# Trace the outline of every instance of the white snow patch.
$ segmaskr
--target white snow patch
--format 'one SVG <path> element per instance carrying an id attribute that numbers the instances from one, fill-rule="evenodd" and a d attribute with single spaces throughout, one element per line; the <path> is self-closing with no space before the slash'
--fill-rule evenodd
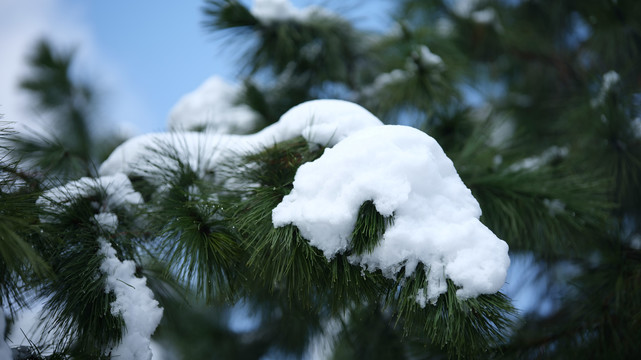
<path id="1" fill-rule="evenodd" d="M 379 126 L 383 123 L 368 111 L 356 104 L 340 100 L 314 100 L 297 105 L 284 114 L 279 121 L 252 135 L 232 135 L 192 132 L 147 134 L 130 139 L 117 147 L 99 169 L 100 174 L 107 175 L 120 173 L 144 175 L 146 171 L 153 170 L 155 165 L 161 164 L 170 166 L 162 154 L 163 149 L 171 149 L 175 156 L 199 171 L 213 170 L 219 161 L 225 157 L 254 152 L 277 143 L 302 136 L 311 143 L 327 146 L 332 146 L 354 132 L 366 127 Z"/>
<path id="2" fill-rule="evenodd" d="M 444 17 L 440 17 L 436 20 L 435 24 L 435 28 L 437 33 L 442 36 L 447 37 L 452 36 L 454 33 L 455 26 L 453 22 L 449 19 Z"/>
<path id="3" fill-rule="evenodd" d="M 247 105 L 235 104 L 241 90 L 240 86 L 231 84 L 216 75 L 208 79 L 194 91 L 183 96 L 170 111 L 168 126 L 171 131 L 194 131 L 201 130 L 227 134 L 244 134 L 252 130 L 256 125 L 258 118 L 257 114 Z"/>
<path id="4" fill-rule="evenodd" d="M 99 225 L 102 230 L 109 233 L 115 233 L 117 229 L 118 225 L 118 219 L 116 214 L 109 212 L 101 212 L 101 213 L 94 215 L 93 219 L 96 224 Z"/>
<path id="5" fill-rule="evenodd" d="M 441 57 L 431 52 L 429 48 L 425 45 L 420 45 L 412 52 L 412 56 L 408 58 L 405 65 L 405 69 L 395 69 L 389 72 L 380 74 L 375 78 L 373 83 L 361 89 L 361 93 L 366 96 L 373 96 L 380 93 L 390 86 L 402 83 L 415 77 L 418 70 L 417 63 L 426 68 L 431 68 L 437 70 L 443 70 L 445 65 Z"/>
<path id="6" fill-rule="evenodd" d="M 600 89 L 599 93 L 596 98 L 592 99 L 591 102 L 592 107 L 597 107 L 603 104 L 607 95 L 612 89 L 620 80 L 619 74 L 615 70 L 611 70 L 603 75 L 602 80 L 602 85 Z"/>
<path id="7" fill-rule="evenodd" d="M 479 0 L 453 0 L 450 5 L 453 12 L 457 15 L 464 18 L 469 18 L 472 13 L 476 8 L 478 6 Z"/>
<path id="8" fill-rule="evenodd" d="M 549 215 L 554 216 L 555 216 L 564 212 L 566 207 L 565 203 L 558 199 L 544 199 L 543 202 L 546 207 L 547 207 Z"/>
<path id="9" fill-rule="evenodd" d="M 470 16 L 471 19 L 475 22 L 481 24 L 489 24 L 494 22 L 496 18 L 496 12 L 494 9 L 490 8 L 485 8 L 485 9 L 472 12 Z"/>
<path id="10" fill-rule="evenodd" d="M 409 79 L 411 75 L 407 70 L 396 69 L 392 71 L 387 73 L 382 73 L 377 76 L 372 84 L 365 87 L 361 90 L 364 95 L 369 96 L 375 95 L 388 86 L 395 84 L 400 83 Z"/>
<path id="11" fill-rule="evenodd" d="M 126 328 L 121 342 L 111 351 L 112 357 L 124 360 L 150 360 L 152 356 L 152 351 L 150 347 L 151 336 L 161 320 L 163 311 L 156 300 L 154 300 L 152 291 L 146 285 L 146 279 L 135 277 L 135 263 L 129 260 L 121 261 L 116 257 L 116 252 L 110 244 L 103 239 L 99 239 L 101 247 L 98 254 L 106 256 L 99 269 L 108 276 L 106 282 L 106 292 L 115 292 L 116 300 L 111 303 L 111 311 L 113 315 L 119 315 L 123 317 Z"/>
<path id="12" fill-rule="evenodd" d="M 321 333 L 316 335 L 311 339 L 306 351 L 306 353 L 303 359 L 308 360 L 324 360 L 332 358 L 333 350 L 338 336 L 342 329 L 342 322 L 347 319 L 347 313 L 341 315 L 342 319 L 336 318 L 332 318 L 324 321 L 322 325 L 322 329 Z"/>
<path id="13" fill-rule="evenodd" d="M 47 190 L 43 194 L 36 202 L 45 209 L 53 212 L 58 211 L 62 211 L 65 205 L 69 204 L 76 199 L 86 197 L 97 195 L 104 191 L 105 198 L 103 204 L 94 204 L 99 212 L 108 212 L 116 208 L 121 207 L 129 208 L 132 205 L 139 204 L 143 202 L 142 196 L 134 190 L 127 176 L 123 174 L 115 174 L 111 176 L 104 176 L 97 178 L 91 178 L 87 177 L 72 181 L 64 185 Z"/>
<path id="14" fill-rule="evenodd" d="M 311 17 L 320 15 L 325 16 L 334 16 L 331 12 L 318 6 L 310 6 L 303 9 L 296 8 L 289 0 L 254 0 L 253 5 L 250 10 L 253 16 L 263 23 L 270 23 L 280 21 L 290 21 L 290 20 L 303 22 L 307 20 Z"/>
<path id="15" fill-rule="evenodd" d="M 426 291 L 424 288 L 420 288 L 417 293 L 415 299 L 421 308 L 425 308 L 426 304 L 427 306 L 428 300 Z"/>
<path id="16" fill-rule="evenodd" d="M 371 199 L 381 215 L 394 217 L 394 224 L 388 227 L 379 244 L 371 253 L 350 257 L 350 261 L 372 271 L 379 269 L 388 277 L 395 277 L 404 265 L 406 275 L 411 274 L 419 262 L 424 263 L 428 281 L 425 298 L 433 304 L 441 293 L 446 292 L 446 277 L 458 285 L 457 295 L 462 299 L 495 292 L 503 285 L 509 263 L 508 246 L 480 222 L 481 209 L 468 188 L 464 185 L 451 162 L 436 141 L 425 133 L 411 127 L 386 125 L 364 129 L 344 139 L 332 148 L 328 148 L 318 160 L 301 165 L 296 174 L 293 189 L 273 211 L 272 218 L 275 228 L 293 223 L 311 244 L 321 250 L 328 259 L 350 248 L 350 237 L 361 205 Z"/>
<path id="17" fill-rule="evenodd" d="M 552 146 L 539 155 L 526 158 L 516 163 L 512 164 L 509 168 L 510 171 L 536 170 L 540 168 L 540 167 L 549 163 L 553 160 L 557 158 L 566 158 L 570 150 L 566 147 Z"/>
<path id="18" fill-rule="evenodd" d="M 445 66 L 441 57 L 431 52 L 429 48 L 425 45 L 421 45 L 418 50 L 418 54 L 420 62 L 423 66 L 428 67 L 432 67 Z"/>

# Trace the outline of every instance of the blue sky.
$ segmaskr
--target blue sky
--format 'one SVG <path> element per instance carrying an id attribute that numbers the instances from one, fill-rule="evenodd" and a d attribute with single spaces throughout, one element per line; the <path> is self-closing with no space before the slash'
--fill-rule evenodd
<path id="1" fill-rule="evenodd" d="M 0 48 L 6 56 L 0 58 L 0 111 L 9 121 L 28 121 L 34 117 L 28 106 L 28 100 L 16 90 L 17 79 L 26 72 L 24 59 L 34 41 L 41 36 L 46 36 L 63 48 L 77 47 L 76 74 L 92 81 L 101 90 L 102 110 L 98 117 L 100 128 L 123 125 L 135 134 L 165 130 L 167 114 L 179 98 L 195 88 L 211 75 L 219 75 L 228 80 L 234 80 L 239 69 L 236 65 L 238 49 L 233 47 L 223 47 L 214 34 L 206 32 L 201 23 L 203 19 L 201 11 L 204 0 L 162 1 L 141 0 L 137 1 L 120 0 L 100 1 L 66 0 L 1 0 L 0 5 Z M 302 7 L 312 4 L 319 4 L 342 11 L 348 9 L 347 16 L 357 21 L 360 27 L 384 29 L 390 26 L 389 11 L 395 2 L 387 0 L 351 1 L 343 2 L 331 0 L 317 1 L 293 0 L 296 6 Z M 243 2 L 250 4 L 252 0 Z"/>

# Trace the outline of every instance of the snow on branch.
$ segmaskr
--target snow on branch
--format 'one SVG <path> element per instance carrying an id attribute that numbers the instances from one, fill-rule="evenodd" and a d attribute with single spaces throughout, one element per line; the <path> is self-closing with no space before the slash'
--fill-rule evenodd
<path id="1" fill-rule="evenodd" d="M 314 16 L 336 16 L 325 9 L 318 6 L 310 6 L 303 9 L 296 8 L 289 0 L 254 0 L 253 5 L 250 10 L 250 11 L 255 18 L 264 23 L 270 23 L 278 21 L 298 21 L 303 22 Z"/>
<path id="2" fill-rule="evenodd" d="M 283 115 L 278 122 L 253 135 L 235 135 L 196 133 L 171 133 L 151 134 L 129 140 L 114 151 L 100 169 L 100 174 L 128 173 L 148 162 L 154 155 L 153 146 L 160 141 L 176 150 L 183 163 L 192 164 L 195 158 L 205 158 L 212 171 L 225 157 L 255 153 L 266 147 L 301 136 L 311 143 L 328 147 L 318 160 L 304 164 L 297 170 L 293 189 L 273 211 L 273 225 L 278 227 L 294 223 L 306 239 L 330 258 L 351 248 L 350 239 L 361 205 L 371 200 L 379 213 L 394 220 L 387 228 L 380 243 L 369 253 L 351 255 L 350 261 L 372 271 L 379 269 L 388 277 L 396 277 L 402 269 L 408 277 L 421 263 L 428 279 L 428 286 L 421 298 L 433 303 L 447 290 L 447 278 L 458 286 L 457 295 L 462 299 L 497 292 L 504 283 L 509 262 L 507 243 L 498 238 L 479 221 L 481 211 L 477 201 L 461 180 L 454 167 L 436 141 L 420 130 L 402 126 L 385 126 L 372 114 L 358 105 L 341 100 L 315 100 L 298 105 Z"/>
<path id="3" fill-rule="evenodd" d="M 126 327 L 120 343 L 110 353 L 115 358 L 125 360 L 150 360 L 152 356 L 150 345 L 152 335 L 161 320 L 163 311 L 159 306 L 158 302 L 154 299 L 152 291 L 146 285 L 146 278 L 135 277 L 135 263 L 129 260 L 121 261 L 116 257 L 116 250 L 103 238 L 99 239 L 100 247 L 99 254 L 105 257 L 99 269 L 107 275 L 105 291 L 114 292 L 116 299 L 111 305 L 111 314 L 122 316 Z"/>
<path id="4" fill-rule="evenodd" d="M 463 184 L 452 163 L 435 140 L 423 132 L 410 127 L 386 125 L 364 129 L 353 134 L 329 149 L 317 160 L 302 165 L 297 171 L 293 189 L 273 211 L 273 224 L 277 227 L 294 224 L 311 244 L 321 250 L 328 259 L 350 249 L 350 236 L 355 225 L 360 206 L 367 201 L 373 201 L 377 211 L 384 216 L 393 216 L 394 221 L 386 230 L 379 244 L 369 253 L 350 256 L 350 261 L 372 271 L 379 269 L 388 277 L 395 278 L 404 267 L 406 276 L 412 274 L 419 263 L 424 264 L 429 286 L 423 296 L 433 304 L 439 296 L 447 291 L 446 279 L 451 279 L 458 287 L 457 296 L 463 299 L 497 292 L 504 283 L 509 263 L 508 246 L 480 222 L 481 209 L 468 188 Z"/>
<path id="5" fill-rule="evenodd" d="M 253 130 L 257 123 L 258 115 L 246 105 L 237 104 L 236 101 L 241 91 L 240 86 L 228 83 L 218 76 L 213 76 L 206 80 L 203 84 L 193 91 L 183 96 L 170 111 L 168 126 L 171 131 L 196 131 L 200 130 L 225 134 L 244 134 Z"/>
<path id="6" fill-rule="evenodd" d="M 116 173 L 110 176 L 104 176 L 97 178 L 93 178 L 85 177 L 75 181 L 72 181 L 64 185 L 50 189 L 44 192 L 37 202 L 42 208 L 52 212 L 58 212 L 63 210 L 64 206 L 79 198 L 85 198 L 100 195 L 104 195 L 101 204 L 95 203 L 97 212 L 105 213 L 120 207 L 126 208 L 143 202 L 142 196 L 134 190 L 129 179 L 123 174 Z"/>
<path id="7" fill-rule="evenodd" d="M 190 165 L 195 170 L 213 170 L 219 162 L 227 156 L 251 153 L 280 142 L 303 136 L 308 142 L 328 146 L 332 146 L 354 132 L 366 127 L 382 125 L 382 122 L 368 111 L 356 104 L 340 100 L 315 100 L 306 102 L 294 107 L 282 116 L 278 122 L 253 135 L 233 135 L 191 132 L 147 134 L 130 139 L 116 148 L 99 169 L 101 175 L 111 175 L 119 173 L 142 175 L 152 165 L 165 163 L 162 158 L 163 148 L 171 149 L 182 162 Z M 200 169 L 197 163 L 202 158 L 206 162 L 200 164 Z"/>

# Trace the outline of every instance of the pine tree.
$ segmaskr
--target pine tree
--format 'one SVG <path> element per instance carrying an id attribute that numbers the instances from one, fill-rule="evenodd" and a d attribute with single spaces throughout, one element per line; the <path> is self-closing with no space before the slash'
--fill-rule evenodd
<path id="1" fill-rule="evenodd" d="M 251 7 L 235 0 L 206 0 L 203 7 L 205 27 L 215 36 L 230 38 L 229 47 L 244 45 L 239 87 L 213 77 L 178 103 L 170 115 L 169 133 L 141 135 L 122 144 L 97 169 L 73 173 L 49 169 L 42 178 L 28 177 L 50 163 L 3 156 L 1 185 L 0 302 L 14 310 L 26 305 L 34 293 L 46 303 L 43 344 L 52 345 L 57 357 L 148 359 L 151 333 L 179 358 L 300 358 L 315 349 L 334 359 L 499 358 L 637 358 L 641 353 L 641 293 L 637 284 L 641 276 L 641 68 L 641 5 L 634 1 L 483 1 L 406 0 L 398 2 L 395 27 L 386 33 L 364 32 L 336 12 L 318 7 L 296 8 L 285 0 L 255 1 Z M 41 46 L 32 64 L 43 71 L 23 83 L 41 105 L 54 108 L 69 127 L 88 136 L 87 127 L 74 124 L 88 93 L 66 74 L 70 57 L 59 58 Z M 511 280 L 525 287 L 530 276 L 546 286 L 529 290 L 541 305 L 515 310 L 509 297 L 500 292 L 507 247 L 511 262 L 522 266 Z M 94 160 L 89 145 L 68 152 L 87 164 Z M 26 151 L 19 141 L 11 154 Z"/>

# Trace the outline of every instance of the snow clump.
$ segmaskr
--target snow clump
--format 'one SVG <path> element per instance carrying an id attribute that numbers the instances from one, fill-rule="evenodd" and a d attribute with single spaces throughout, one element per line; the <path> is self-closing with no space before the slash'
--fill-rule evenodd
<path id="1" fill-rule="evenodd" d="M 245 134 L 255 128 L 259 116 L 248 106 L 235 103 L 241 91 L 240 86 L 229 84 L 217 75 L 208 79 L 194 91 L 183 96 L 170 111 L 168 126 L 171 131 L 197 131 L 201 130 L 227 134 Z"/>
<path id="2" fill-rule="evenodd" d="M 289 0 L 254 0 L 253 5 L 250 10 L 251 14 L 260 21 L 267 24 L 278 21 L 287 21 L 291 20 L 303 22 L 307 20 L 311 17 L 317 15 L 331 16 L 332 14 L 327 10 L 317 6 L 310 6 L 303 9 L 296 8 Z"/>
<path id="3" fill-rule="evenodd" d="M 562 159 L 568 156 L 569 150 L 567 146 L 560 147 L 555 145 L 550 147 L 541 153 L 540 155 L 526 158 L 516 163 L 512 164 L 509 168 L 509 170 L 514 172 L 523 171 L 534 171 L 539 169 L 543 166 L 548 164 L 558 159 Z"/>
<path id="4" fill-rule="evenodd" d="M 451 279 L 458 287 L 457 296 L 463 299 L 497 292 L 505 282 L 509 261 L 507 244 L 498 238 L 479 221 L 481 210 L 479 204 L 457 174 L 452 162 L 433 138 L 421 131 L 410 127 L 386 125 L 366 128 L 347 137 L 332 148 L 328 148 L 320 158 L 300 166 L 295 177 L 293 189 L 272 212 L 273 226 L 279 227 L 294 224 L 311 245 L 321 250 L 328 259 L 350 248 L 350 238 L 361 204 L 371 200 L 381 215 L 394 217 L 394 222 L 386 230 L 380 242 L 371 253 L 350 256 L 351 262 L 371 271 L 379 269 L 388 277 L 394 278 L 404 266 L 406 277 L 414 272 L 419 263 L 424 264 L 428 282 L 427 289 L 416 298 L 422 302 L 435 303 L 439 296 L 447 291 L 447 279 Z"/>
<path id="5" fill-rule="evenodd" d="M 120 173 L 139 175 L 143 176 L 155 170 L 158 165 L 169 166 L 165 155 L 168 148 L 174 157 L 191 166 L 193 170 L 202 172 L 215 169 L 216 165 L 226 157 L 252 153 L 280 142 L 303 136 L 308 142 L 325 146 L 332 146 L 354 132 L 366 127 L 381 126 L 382 122 L 367 110 L 357 104 L 340 100 L 312 100 L 298 105 L 290 109 L 275 123 L 252 135 L 230 135 L 214 133 L 184 132 L 176 132 L 147 134 L 131 138 L 116 148 L 100 167 L 99 172 L 102 176 Z"/>
<path id="6" fill-rule="evenodd" d="M 429 48 L 425 45 L 421 45 L 418 49 L 418 54 L 419 60 L 422 65 L 426 67 L 432 67 L 445 66 L 441 57 L 431 52 Z"/>
<path id="7" fill-rule="evenodd" d="M 53 212 L 57 212 L 64 211 L 65 206 L 79 198 L 86 198 L 99 195 L 104 195 L 103 202 L 91 204 L 101 213 L 109 212 L 117 208 L 122 207 L 129 209 L 134 205 L 143 203 L 143 199 L 141 195 L 133 189 L 131 182 L 125 174 L 115 174 L 111 176 L 104 176 L 97 178 L 93 178 L 85 177 L 75 181 L 72 181 L 64 185 L 47 190 L 37 199 L 37 204 L 46 210 Z M 44 217 L 42 221 L 48 221 Z"/>
<path id="8" fill-rule="evenodd" d="M 99 269 L 107 276 L 105 292 L 114 292 L 116 297 L 115 301 L 111 303 L 111 314 L 122 316 L 126 328 L 121 341 L 115 348 L 111 350 L 111 355 L 115 358 L 125 360 L 151 360 L 152 356 L 150 345 L 152 335 L 161 320 L 163 311 L 156 300 L 154 300 L 152 291 L 146 285 L 146 279 L 135 277 L 135 263 L 130 260 L 120 261 L 116 256 L 116 250 L 103 238 L 99 239 L 100 247 L 99 254 L 105 257 Z"/>
<path id="9" fill-rule="evenodd" d="M 602 85 L 598 94 L 597 97 L 591 100 L 591 105 L 593 108 L 598 106 L 603 105 L 606 96 L 612 89 L 620 80 L 619 74 L 616 71 L 612 70 L 604 74 L 602 78 Z"/>

